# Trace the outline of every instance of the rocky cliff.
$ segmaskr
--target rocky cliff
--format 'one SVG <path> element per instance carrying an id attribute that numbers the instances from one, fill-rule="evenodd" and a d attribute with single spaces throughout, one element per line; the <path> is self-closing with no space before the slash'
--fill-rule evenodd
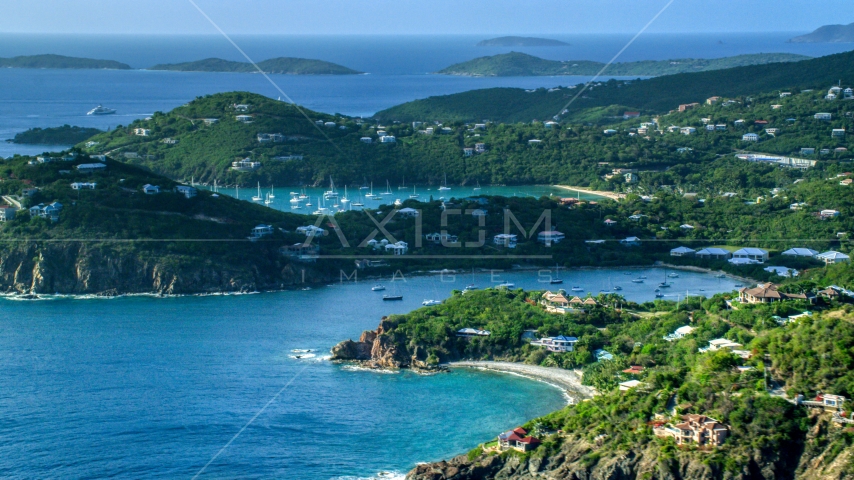
<path id="1" fill-rule="evenodd" d="M 411 351 L 398 339 L 388 334 L 389 328 L 387 317 L 383 317 L 377 330 L 369 330 L 362 333 L 358 341 L 346 340 L 341 342 L 331 349 L 331 359 L 339 361 L 356 361 L 372 368 L 385 368 L 389 369 L 410 368 L 433 370 L 438 367 L 426 363 L 427 354 L 422 347 L 413 347 Z"/>
<path id="2" fill-rule="evenodd" d="M 7 293 L 36 294 L 98 294 L 111 295 L 131 293 L 184 294 L 255 291 L 281 289 L 303 283 L 303 267 L 285 263 L 260 265 L 223 262 L 190 256 L 147 252 L 131 247 L 71 242 L 55 243 L 33 243 L 19 244 L 0 250 L 0 291 Z M 305 282 L 309 283 L 329 280 L 309 269 L 305 270 Z"/>
<path id="3" fill-rule="evenodd" d="M 741 458 L 731 464 L 710 462 L 712 455 L 710 451 L 685 450 L 667 451 L 654 441 L 632 448 L 609 445 L 607 440 L 598 444 L 585 441 L 582 436 L 569 435 L 556 439 L 556 445 L 546 451 L 544 446 L 528 455 L 506 454 L 498 455 L 484 453 L 458 456 L 448 461 L 420 464 L 406 475 L 407 480 L 485 480 L 489 479 L 516 480 L 550 479 L 583 480 L 840 480 L 854 478 L 854 446 L 849 446 L 845 437 L 851 434 L 843 427 L 829 421 L 829 414 L 813 414 L 814 425 L 803 439 L 789 439 L 792 443 L 805 444 L 798 455 L 785 455 L 778 451 L 754 449 L 748 458 Z"/>

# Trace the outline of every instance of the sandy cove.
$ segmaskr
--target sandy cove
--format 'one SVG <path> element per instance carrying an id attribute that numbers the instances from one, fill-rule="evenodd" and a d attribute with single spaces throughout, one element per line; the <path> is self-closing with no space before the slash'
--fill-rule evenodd
<path id="1" fill-rule="evenodd" d="M 598 191 L 581 187 L 577 187 L 561 185 L 555 185 L 555 187 L 571 191 L 584 193 L 598 196 L 606 198 L 613 200 L 618 201 L 625 198 L 625 194 L 618 193 L 609 191 Z"/>
<path id="2" fill-rule="evenodd" d="M 561 389 L 576 402 L 591 398 L 597 394 L 596 389 L 581 384 L 581 376 L 575 371 L 556 368 L 537 366 L 510 362 L 490 361 L 458 361 L 445 364 L 451 368 L 474 368 L 518 375 L 526 377 L 553 385 Z"/>

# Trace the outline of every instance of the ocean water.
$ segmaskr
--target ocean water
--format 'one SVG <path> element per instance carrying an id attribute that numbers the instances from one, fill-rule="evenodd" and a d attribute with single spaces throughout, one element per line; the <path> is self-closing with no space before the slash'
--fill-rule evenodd
<path id="1" fill-rule="evenodd" d="M 309 290 L 248 295 L 167 298 L 127 297 L 108 299 L 75 299 L 58 297 L 32 301 L 0 300 L 0 474 L 4 478 L 170 478 L 194 476 L 278 391 L 282 392 L 209 467 L 201 478 L 273 478 L 326 479 L 372 477 L 381 472 L 405 473 L 417 463 L 456 456 L 506 429 L 564 406 L 565 400 L 557 388 L 511 375 L 462 370 L 426 377 L 407 372 L 388 374 L 354 370 L 323 359 L 331 346 L 343 339 L 357 337 L 362 330 L 375 328 L 381 316 L 416 309 L 424 298 L 445 299 L 450 291 L 476 281 L 482 288 L 499 281 L 511 281 L 528 288 L 543 288 L 535 272 L 477 272 L 473 281 L 470 273 L 448 276 L 428 276 L 379 280 L 405 297 L 402 302 L 382 302 L 381 293 L 369 291 L 375 280 L 366 279 Z M 567 285 L 578 284 L 595 291 L 621 282 L 627 298 L 649 299 L 653 286 L 636 287 L 621 270 L 564 272 Z M 734 281 L 683 271 L 672 289 L 719 291 L 732 289 Z M 662 270 L 632 270 L 630 274 L 664 278 Z"/>
<path id="2" fill-rule="evenodd" d="M 538 88 L 587 82 L 590 77 L 527 77 L 469 78 L 429 74 L 457 62 L 515 50 L 550 59 L 610 60 L 631 37 L 624 35 L 559 35 L 554 37 L 571 43 L 569 47 L 507 48 L 475 46 L 480 36 L 266 36 L 234 36 L 236 42 L 252 57 L 259 60 L 279 56 L 293 56 L 333 61 L 369 74 L 353 76 L 271 76 L 292 100 L 313 110 L 357 116 L 369 116 L 382 109 L 416 99 L 490 87 Z M 0 70 L 0 141 L 28 128 L 70 124 L 104 129 L 126 124 L 157 111 L 168 111 L 201 95 L 242 89 L 277 98 L 281 95 L 261 76 L 253 74 L 134 71 Z M 52 53 L 118 60 L 140 69 L 156 64 L 218 57 L 234 60 L 244 60 L 222 36 L 137 36 L 0 34 L 0 56 Z M 747 53 L 786 52 L 817 56 L 851 49 L 848 44 L 790 44 L 785 41 L 801 31 L 766 34 L 643 35 L 622 54 L 619 61 L 692 57 L 711 58 Z M 18 145 L 0 143 L 0 157 L 16 154 L 38 154 L 58 147 Z M 84 114 L 99 103 L 117 110 L 117 115 L 94 117 Z"/>

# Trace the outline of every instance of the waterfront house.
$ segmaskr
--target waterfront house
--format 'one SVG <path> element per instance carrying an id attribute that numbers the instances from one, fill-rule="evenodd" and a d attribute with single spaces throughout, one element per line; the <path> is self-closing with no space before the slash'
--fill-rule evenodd
<path id="1" fill-rule="evenodd" d="M 561 335 L 554 337 L 547 337 L 532 341 L 529 345 L 543 347 L 548 351 L 560 353 L 565 352 L 572 352 L 575 345 L 579 340 L 575 337 L 570 337 Z"/>
<path id="2" fill-rule="evenodd" d="M 733 259 L 737 259 L 741 258 L 753 260 L 757 262 L 762 263 L 768 259 L 769 255 L 768 251 L 758 248 L 751 248 L 743 248 L 736 251 L 732 254 Z"/>
<path id="3" fill-rule="evenodd" d="M 829 265 L 851 261 L 849 255 L 844 254 L 840 252 L 834 251 L 828 251 L 815 255 L 815 259 L 823 261 L 825 264 Z"/>
<path id="4" fill-rule="evenodd" d="M 719 446 L 723 444 L 727 437 L 729 432 L 728 426 L 721 423 L 715 419 L 704 415 L 692 414 L 681 416 L 682 422 L 674 425 L 670 424 L 661 425 L 654 428 L 653 431 L 656 436 L 666 438 L 673 438 L 676 443 L 680 445 L 689 444 L 695 444 L 699 446 Z"/>
<path id="5" fill-rule="evenodd" d="M 747 133 L 742 136 L 742 141 L 752 142 L 756 142 L 760 139 L 759 138 L 758 134 L 754 133 Z"/>
<path id="6" fill-rule="evenodd" d="M 555 244 L 559 243 L 565 239 L 565 235 L 558 231 L 543 231 L 538 234 L 537 241 L 546 245 L 549 246 L 554 243 Z"/>
<path id="7" fill-rule="evenodd" d="M 143 193 L 151 195 L 154 194 L 159 194 L 160 192 L 160 187 L 155 185 L 147 184 L 145 185 L 144 185 L 142 189 Z"/>
<path id="8" fill-rule="evenodd" d="M 252 123 L 253 117 L 252 115 L 237 115 L 236 117 L 235 115 L 235 120 L 241 123 L 248 124 Z"/>
<path id="9" fill-rule="evenodd" d="M 498 234 L 493 237 L 493 241 L 494 245 L 503 247 L 508 248 L 515 248 L 517 244 L 517 234 Z"/>
<path id="10" fill-rule="evenodd" d="M 523 453 L 533 450 L 541 443 L 540 440 L 534 437 L 528 436 L 528 432 L 520 427 L 517 428 L 498 435 L 498 449 L 502 451 L 513 449 Z"/>
<path id="11" fill-rule="evenodd" d="M 84 190 L 88 189 L 93 190 L 97 187 L 95 182 L 75 182 L 70 184 L 71 188 L 74 190 Z"/>
<path id="12" fill-rule="evenodd" d="M 704 259 L 717 260 L 726 260 L 732 257 L 732 253 L 727 250 L 720 248 L 707 248 L 697 251 L 695 254 L 696 257 Z"/>
<path id="13" fill-rule="evenodd" d="M 676 257 L 691 256 L 697 252 L 695 250 L 688 247 L 681 246 L 670 250 L 670 256 Z"/>
<path id="14" fill-rule="evenodd" d="M 80 164 L 75 167 L 80 173 L 90 173 L 104 170 L 108 166 L 104 163 L 86 163 L 84 164 Z"/>
<path id="15" fill-rule="evenodd" d="M 800 257 L 811 258 L 820 252 L 815 250 L 807 248 L 791 248 L 781 253 L 781 255 L 787 256 Z"/>
<path id="16" fill-rule="evenodd" d="M 188 199 L 195 197 L 198 194 L 197 189 L 191 186 L 183 185 L 179 185 L 175 187 L 175 192 L 182 194 Z"/>

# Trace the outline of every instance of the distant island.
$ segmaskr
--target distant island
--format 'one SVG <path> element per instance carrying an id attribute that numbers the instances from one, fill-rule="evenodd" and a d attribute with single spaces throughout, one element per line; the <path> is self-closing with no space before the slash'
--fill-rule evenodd
<path id="1" fill-rule="evenodd" d="M 265 73 L 274 74 L 307 75 L 354 75 L 364 73 L 333 63 L 319 60 L 284 57 L 280 57 L 257 62 L 258 67 Z M 189 72 L 221 72 L 244 73 L 256 73 L 257 69 L 251 63 L 231 61 L 217 58 L 209 58 L 204 60 L 172 64 L 159 64 L 149 68 L 148 70 L 182 71 Z"/>
<path id="2" fill-rule="evenodd" d="M 437 74 L 471 76 L 551 76 L 560 75 L 597 75 L 606 64 L 598 62 L 583 60 L 558 61 L 545 59 L 518 52 L 502 54 L 478 58 L 453 65 L 437 72 Z M 783 53 L 760 53 L 713 59 L 679 59 L 655 61 L 651 60 L 634 62 L 616 63 L 609 66 L 605 73 L 614 76 L 660 76 L 681 73 L 717 70 L 743 66 L 806 60 L 810 58 L 802 55 Z"/>
<path id="3" fill-rule="evenodd" d="M 484 40 L 476 44 L 476 46 L 483 47 L 539 47 L 562 46 L 569 46 L 569 44 L 558 40 L 532 37 L 508 36 L 507 36 Z"/>
<path id="4" fill-rule="evenodd" d="M 14 138 L 7 141 L 12 143 L 21 144 L 60 145 L 74 145 L 102 132 L 103 131 L 96 128 L 90 128 L 66 125 L 60 127 L 42 128 L 32 128 L 20 133 L 16 134 Z"/>
<path id="5" fill-rule="evenodd" d="M 854 42 L 854 23 L 846 25 L 827 25 L 819 28 L 809 34 L 796 37 L 789 40 L 790 43 L 845 43 Z"/>
<path id="6" fill-rule="evenodd" d="M 42 55 L 19 56 L 8 58 L 4 58 L 0 57 L 0 68 L 55 69 L 103 69 L 126 70 L 132 69 L 129 65 L 117 61 L 64 56 L 52 54 L 40 54 Z"/>

